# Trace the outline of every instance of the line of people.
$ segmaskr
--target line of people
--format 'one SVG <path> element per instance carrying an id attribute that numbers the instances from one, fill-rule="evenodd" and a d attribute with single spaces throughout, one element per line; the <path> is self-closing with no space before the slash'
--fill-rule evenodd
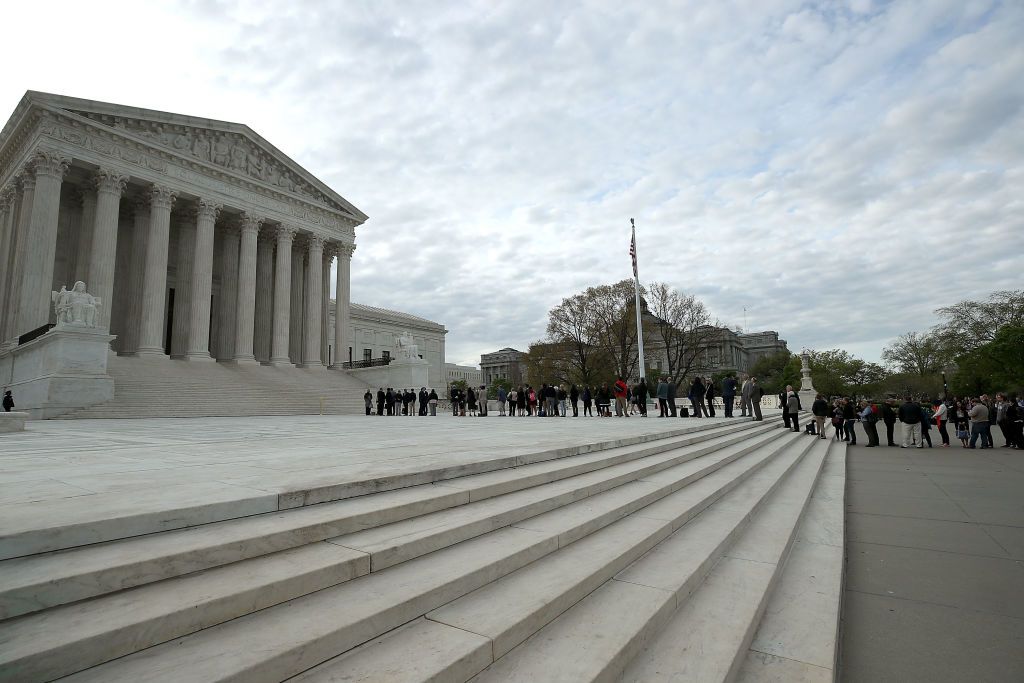
<path id="1" fill-rule="evenodd" d="M 381 416 L 428 416 L 436 416 L 436 410 L 439 398 L 435 390 L 422 387 L 418 393 L 411 389 L 397 389 L 380 387 L 376 394 L 376 415 Z M 363 396 L 365 413 L 368 416 L 374 413 L 374 397 L 368 388 Z"/>

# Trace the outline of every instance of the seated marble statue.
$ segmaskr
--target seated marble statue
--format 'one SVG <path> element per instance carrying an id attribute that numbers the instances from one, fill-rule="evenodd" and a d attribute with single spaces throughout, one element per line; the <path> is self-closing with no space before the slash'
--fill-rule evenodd
<path id="1" fill-rule="evenodd" d="M 53 292 L 51 298 L 54 304 L 58 325 L 71 325 L 89 327 L 96 327 L 97 310 L 102 304 L 101 300 L 88 293 L 84 282 L 78 280 L 70 292 L 63 285 L 60 292 Z"/>
<path id="2" fill-rule="evenodd" d="M 403 332 L 401 336 L 396 340 L 397 358 L 405 360 L 413 360 L 419 358 L 418 351 L 418 347 L 414 342 L 413 337 L 407 332 Z"/>

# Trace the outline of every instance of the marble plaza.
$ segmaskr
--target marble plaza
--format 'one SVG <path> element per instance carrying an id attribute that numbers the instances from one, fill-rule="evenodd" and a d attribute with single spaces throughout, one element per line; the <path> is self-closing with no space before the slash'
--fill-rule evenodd
<path id="1" fill-rule="evenodd" d="M 305 681 L 510 681 L 656 680 L 660 671 L 674 671 L 674 680 L 833 680 L 842 578 L 845 444 L 784 431 L 766 409 L 766 422 L 737 419 L 502 418 L 318 416 L 200 419 L 35 421 L 24 432 L 5 436 L 0 472 L 0 681 Z"/>

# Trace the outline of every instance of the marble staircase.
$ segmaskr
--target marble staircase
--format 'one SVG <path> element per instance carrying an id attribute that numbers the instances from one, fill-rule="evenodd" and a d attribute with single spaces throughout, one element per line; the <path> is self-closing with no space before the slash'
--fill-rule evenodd
<path id="1" fill-rule="evenodd" d="M 603 445 L 585 452 L 550 452 L 463 476 L 408 478 L 404 487 L 259 514 L 222 515 L 217 521 L 163 531 L 163 521 L 135 519 L 128 524 L 97 518 L 64 535 L 46 528 L 0 539 L 0 626 L 0 681 L 405 681 L 776 680 L 798 671 L 807 680 L 832 680 L 841 583 L 845 444 L 780 430 L 778 423 L 739 421 L 690 425 L 676 433 Z"/>
<path id="2" fill-rule="evenodd" d="M 363 410 L 363 394 L 368 386 L 343 372 L 320 367 L 311 369 L 171 360 L 167 358 L 141 358 L 121 357 L 111 354 L 108 364 L 108 373 L 114 380 L 114 399 L 106 403 L 62 414 L 58 419 L 170 417 L 192 417 L 320 414 L 361 414 Z"/>

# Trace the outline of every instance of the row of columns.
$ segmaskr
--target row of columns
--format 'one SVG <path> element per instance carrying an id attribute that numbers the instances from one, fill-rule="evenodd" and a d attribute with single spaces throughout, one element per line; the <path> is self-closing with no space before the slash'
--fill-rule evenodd
<path id="1" fill-rule="evenodd" d="M 221 228 L 223 242 L 218 336 L 210 349 L 211 297 L 213 291 L 215 226 L 222 206 L 206 199 L 198 199 L 187 223 L 179 226 L 171 356 L 188 360 L 228 360 L 239 363 L 299 364 L 312 367 L 327 361 L 321 350 L 327 348 L 327 312 L 331 259 L 339 255 L 337 290 L 339 305 L 335 338 L 338 349 L 349 347 L 347 324 L 350 261 L 354 246 L 328 244 L 320 235 L 306 235 L 305 254 L 294 247 L 298 229 L 284 224 L 260 231 L 265 219 L 245 212 L 236 223 Z M 61 185 L 71 160 L 54 152 L 38 152 L 18 180 L 19 186 L 0 189 L 0 300 L 6 304 L 0 320 L 0 338 L 8 347 L 20 335 L 46 324 L 49 320 Z M 173 189 L 153 184 L 136 204 L 130 231 L 128 274 L 118 276 L 130 289 L 120 336 L 122 353 L 143 356 L 163 356 L 165 309 L 171 214 L 177 195 Z M 95 192 L 83 194 L 81 227 L 75 246 L 75 277 L 86 282 L 90 292 L 102 300 L 98 325 L 110 328 L 114 283 L 120 202 L 129 178 L 116 170 L 101 168 L 94 174 Z M 335 353 L 335 366 L 345 361 L 345 353 Z"/>

